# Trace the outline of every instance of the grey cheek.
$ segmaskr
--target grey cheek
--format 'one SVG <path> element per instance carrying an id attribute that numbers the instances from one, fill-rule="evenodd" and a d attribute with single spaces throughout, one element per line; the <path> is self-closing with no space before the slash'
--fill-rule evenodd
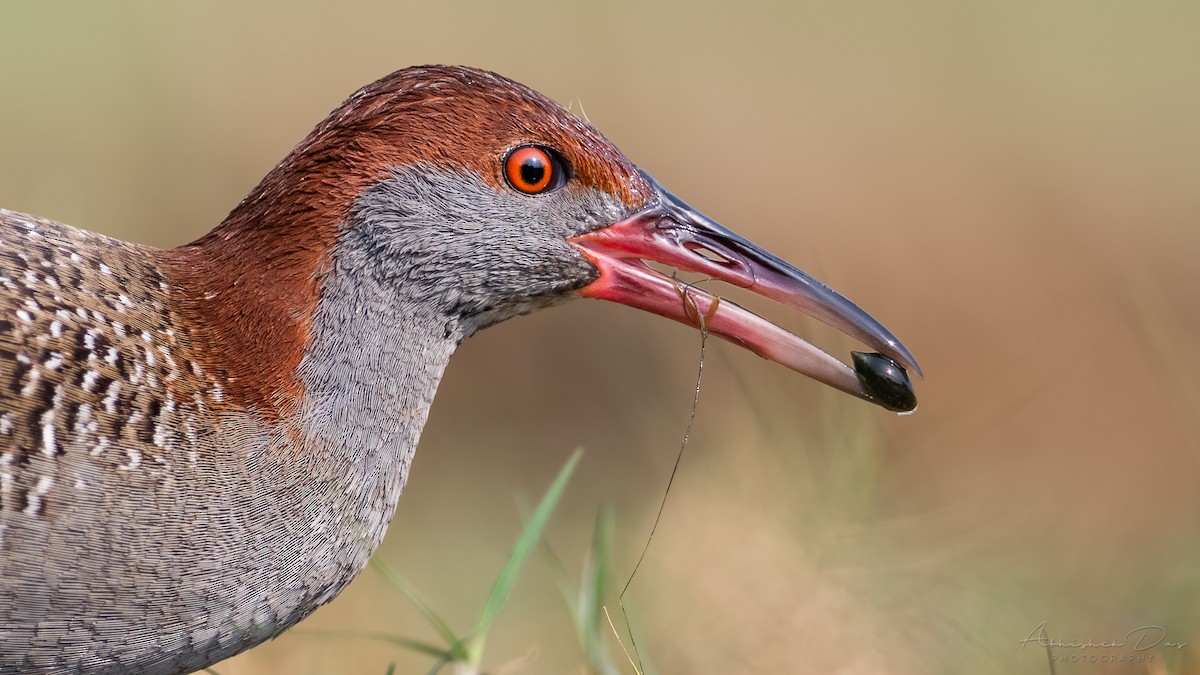
<path id="1" fill-rule="evenodd" d="M 467 317 L 487 313 L 488 324 L 563 300 L 560 295 L 594 280 L 597 271 L 564 239 L 612 223 L 624 216 L 625 207 L 608 194 L 590 190 L 562 189 L 548 195 L 532 197 L 509 191 L 498 191 L 477 176 L 467 173 L 447 173 L 422 166 L 394 171 L 392 177 L 370 188 L 358 201 L 339 245 L 345 263 L 393 280 L 399 300 L 429 304 L 436 312 Z"/>

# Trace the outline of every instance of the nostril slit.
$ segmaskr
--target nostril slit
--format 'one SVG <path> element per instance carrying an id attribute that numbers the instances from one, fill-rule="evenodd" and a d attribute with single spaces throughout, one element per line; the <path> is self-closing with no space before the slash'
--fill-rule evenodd
<path id="1" fill-rule="evenodd" d="M 690 251 L 702 257 L 711 262 L 722 265 L 730 265 L 734 262 L 724 255 L 707 247 L 700 244 L 688 244 L 687 247 Z"/>

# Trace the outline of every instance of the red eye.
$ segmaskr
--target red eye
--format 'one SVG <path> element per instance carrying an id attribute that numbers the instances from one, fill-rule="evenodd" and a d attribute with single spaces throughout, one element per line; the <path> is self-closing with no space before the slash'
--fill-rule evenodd
<path id="1" fill-rule="evenodd" d="M 538 146 L 526 145 L 514 149 L 506 157 L 504 163 L 504 171 L 507 181 L 514 189 L 527 194 L 539 194 L 561 186 L 565 177 L 561 163 L 551 151 Z"/>

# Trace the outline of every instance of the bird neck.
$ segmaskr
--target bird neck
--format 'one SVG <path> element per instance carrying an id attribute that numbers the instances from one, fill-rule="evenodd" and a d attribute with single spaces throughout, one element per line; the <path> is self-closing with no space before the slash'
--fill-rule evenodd
<path id="1" fill-rule="evenodd" d="M 173 305 L 183 303 L 191 314 L 185 338 L 192 354 L 211 344 L 222 361 L 204 365 L 204 372 L 220 376 L 226 409 L 208 417 L 203 440 L 211 445 L 218 490 L 234 503 L 226 512 L 255 515 L 245 523 L 247 543 L 225 562 L 256 571 L 238 581 L 247 591 L 231 601 L 242 611 L 254 607 L 258 593 L 285 587 L 295 592 L 272 594 L 272 626 L 281 631 L 336 595 L 363 567 L 384 536 L 406 482 L 413 454 L 443 372 L 462 335 L 456 324 L 425 303 L 407 300 L 396 260 L 383 261 L 356 240 L 356 229 L 343 226 L 323 259 L 308 253 L 302 240 L 290 249 L 277 241 L 229 240 L 211 236 L 187 252 L 195 265 L 173 277 Z M 236 624 L 233 642 L 251 640 L 253 624 Z M 248 265 L 253 244 L 276 255 Z M 279 379 L 265 382 L 243 383 L 261 371 Z M 281 291 L 285 282 L 297 284 L 293 298 Z M 234 400 L 238 384 L 253 397 Z M 242 265 L 236 270 L 221 269 L 222 259 Z M 204 270 L 223 277 L 203 278 Z M 269 287 L 256 292 L 253 283 Z"/>
<path id="2" fill-rule="evenodd" d="M 399 478 L 395 494 L 389 495 L 392 508 L 406 477 L 411 458 L 445 367 L 462 337 L 452 323 L 423 304 L 403 301 L 393 281 L 381 272 L 380 262 L 348 245 L 339 245 L 330 272 L 326 274 L 312 323 L 310 340 L 296 372 L 305 394 L 297 413 L 306 437 L 317 447 L 371 467 L 390 463 L 386 470 Z"/>
<path id="3" fill-rule="evenodd" d="M 291 419 L 282 421 L 275 429 L 277 460 L 269 461 L 282 475 L 266 487 L 272 501 L 289 504 L 291 523 L 280 524 L 296 538 L 288 546 L 291 555 L 309 564 L 327 567 L 309 588 L 312 594 L 301 600 L 292 616 L 297 619 L 329 599 L 360 571 L 384 537 L 408 477 L 413 455 L 442 374 L 459 340 L 445 334 L 439 318 L 415 305 L 394 302 L 386 282 L 360 268 L 337 263 L 336 257 L 333 270 L 326 276 L 313 320 L 310 341 L 296 374 L 305 392 Z"/>

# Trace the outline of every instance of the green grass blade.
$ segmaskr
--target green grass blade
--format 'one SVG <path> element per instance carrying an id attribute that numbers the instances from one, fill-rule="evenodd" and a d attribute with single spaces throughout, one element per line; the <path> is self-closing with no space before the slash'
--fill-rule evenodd
<path id="1" fill-rule="evenodd" d="M 444 655 L 438 659 L 428 672 L 427 675 L 436 675 L 448 664 L 453 660 L 446 655 Z"/>
<path id="2" fill-rule="evenodd" d="M 598 510 L 591 549 L 585 562 L 576 607 L 576 626 L 586 661 L 593 671 L 602 675 L 615 672 L 608 655 L 606 636 L 608 628 L 603 609 L 608 590 L 614 523 L 612 508 L 605 506 Z"/>
<path id="3" fill-rule="evenodd" d="M 436 650 L 435 656 L 447 653 L 453 660 L 464 660 L 467 656 L 466 652 L 463 647 L 463 641 L 437 613 L 422 595 L 398 573 L 377 558 L 373 557 L 370 564 L 380 572 L 389 583 L 399 589 L 407 596 L 422 615 L 448 645 L 448 650 Z"/>
<path id="4" fill-rule="evenodd" d="M 506 601 L 528 556 L 541 538 L 543 531 L 582 455 L 582 448 L 572 454 L 537 506 L 529 520 L 523 528 L 510 557 L 493 587 L 476 626 L 467 644 L 468 662 L 476 665 L 480 663 L 488 632 Z"/>
<path id="5" fill-rule="evenodd" d="M 368 636 L 372 639 L 408 649 L 415 652 L 439 658 L 449 655 L 447 649 L 438 647 L 427 643 L 398 636 L 382 634 L 373 634 Z"/>
<path id="6" fill-rule="evenodd" d="M 363 639 L 381 642 L 405 648 L 420 653 L 435 657 L 449 656 L 449 649 L 423 642 L 387 633 L 349 630 L 337 630 L 305 629 L 299 628 L 292 630 L 294 634 L 314 637 L 348 639 Z"/>
<path id="7" fill-rule="evenodd" d="M 543 540 L 541 545 L 550 574 L 560 591 L 572 617 L 578 617 L 578 590 L 575 586 L 572 578 L 562 560 L 549 544 Z"/>

